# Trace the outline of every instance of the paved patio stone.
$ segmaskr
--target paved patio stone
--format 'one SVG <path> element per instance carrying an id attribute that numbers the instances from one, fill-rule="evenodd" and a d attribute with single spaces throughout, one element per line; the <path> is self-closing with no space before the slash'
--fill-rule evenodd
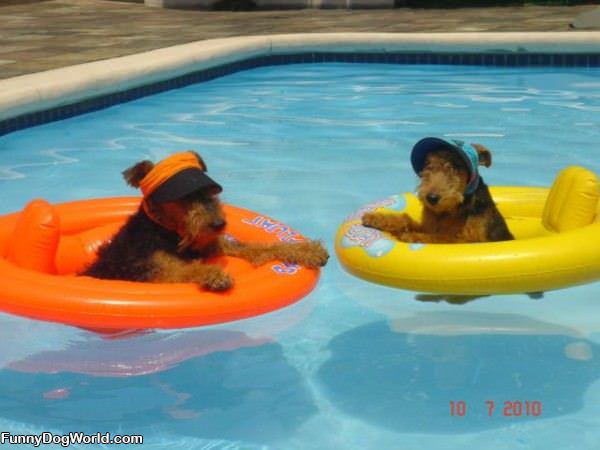
<path id="1" fill-rule="evenodd" d="M 277 11 L 232 12 L 187 11 L 146 7 L 140 3 L 99 0 L 51 0 L 0 6 L 0 79 L 69 65 L 120 56 L 200 40 L 230 36 L 306 32 L 414 32 L 495 31 L 568 31 L 570 22 L 581 13 L 593 10 L 595 5 L 567 7 L 560 6 L 548 7 L 537 6 L 490 8 L 473 8 L 442 10 L 389 9 L 375 10 L 317 10 L 313 9 Z"/>

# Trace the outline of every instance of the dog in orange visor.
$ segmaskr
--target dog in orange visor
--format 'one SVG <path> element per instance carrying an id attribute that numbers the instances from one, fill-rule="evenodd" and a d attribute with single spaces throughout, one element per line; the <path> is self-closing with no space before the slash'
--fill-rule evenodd
<path id="1" fill-rule="evenodd" d="M 244 243 L 227 239 L 224 234 L 226 219 L 219 198 L 222 187 L 207 175 L 207 166 L 196 152 L 187 151 L 174 154 L 156 164 L 146 159 L 122 172 L 128 184 L 141 190 L 144 196 L 140 207 L 112 239 L 99 249 L 97 259 L 81 274 L 97 278 L 157 282 L 190 282 L 210 291 L 223 291 L 232 287 L 234 279 L 218 265 L 207 262 L 212 258 L 223 255 L 240 257 L 257 266 L 272 260 L 314 268 L 325 265 L 329 254 L 319 241 L 263 243 Z"/>

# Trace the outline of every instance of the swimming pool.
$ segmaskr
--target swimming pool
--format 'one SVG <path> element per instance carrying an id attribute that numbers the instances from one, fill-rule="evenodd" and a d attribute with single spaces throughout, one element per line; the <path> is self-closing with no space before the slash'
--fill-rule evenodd
<path id="1" fill-rule="evenodd" d="M 145 435 L 144 448 L 335 449 L 341 448 L 530 449 L 594 448 L 600 438 L 600 364 L 600 321 L 597 316 L 600 282 L 548 293 L 540 300 L 518 295 L 446 300 L 370 284 L 348 275 L 331 259 L 316 290 L 306 300 L 290 308 L 258 318 L 210 328 L 160 332 L 109 341 L 77 329 L 0 314 L 0 429 L 17 434 L 79 431 Z M 211 175 L 224 186 L 224 200 L 280 219 L 308 236 L 322 238 L 331 252 L 334 232 L 346 215 L 370 200 L 413 189 L 416 181 L 407 158 L 412 144 L 425 135 L 437 135 L 482 143 L 493 151 L 493 166 L 482 173 L 488 184 L 549 185 L 562 167 L 577 163 L 600 173 L 595 146 L 600 136 L 600 68 L 511 68 L 338 64 L 315 64 L 259 68 L 108 108 L 101 111 L 12 133 L 0 138 L 0 213 L 20 209 L 27 200 L 41 196 L 53 201 L 132 194 L 119 173 L 131 163 L 145 158 L 158 159 L 172 151 L 191 148 L 203 154 Z M 532 402 L 539 402 L 541 413 L 537 415 Z M 517 400 L 523 407 L 518 416 L 515 407 Z"/>

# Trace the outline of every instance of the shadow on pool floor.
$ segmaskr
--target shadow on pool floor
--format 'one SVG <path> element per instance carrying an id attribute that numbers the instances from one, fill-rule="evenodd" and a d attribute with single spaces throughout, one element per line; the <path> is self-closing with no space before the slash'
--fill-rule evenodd
<path id="1" fill-rule="evenodd" d="M 514 424 L 504 413 L 504 401 L 522 401 L 519 423 L 575 413 L 582 408 L 584 394 L 590 385 L 600 377 L 600 365 L 593 355 L 600 355 L 600 347 L 592 342 L 567 335 L 562 328 L 529 319 L 522 320 L 516 315 L 504 315 L 494 326 L 494 314 L 463 314 L 462 319 L 467 323 L 472 320 L 474 325 L 462 334 L 455 324 L 444 328 L 444 314 L 434 313 L 414 318 L 422 324 L 420 330 L 385 321 L 364 325 L 336 337 L 328 347 L 332 357 L 320 368 L 319 377 L 325 393 L 336 407 L 357 418 L 399 432 L 422 433 L 468 433 Z M 451 416 L 450 401 L 464 401 L 467 408 L 465 418 Z M 533 416 L 532 401 L 539 401 L 542 411 L 539 417 Z M 495 407 L 492 418 L 488 416 L 488 400 L 493 400 Z M 530 402 L 527 416 L 525 400 Z M 511 317 L 516 325 L 511 327 Z"/>

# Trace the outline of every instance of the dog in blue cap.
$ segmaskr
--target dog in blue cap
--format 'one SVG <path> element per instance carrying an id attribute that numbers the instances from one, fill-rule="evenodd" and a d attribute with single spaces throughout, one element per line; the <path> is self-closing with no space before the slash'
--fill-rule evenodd
<path id="1" fill-rule="evenodd" d="M 492 198 L 488 188 L 479 173 L 479 166 L 489 167 L 491 163 L 491 151 L 479 144 L 469 144 L 456 140 L 445 140 L 435 137 L 427 137 L 416 143 L 412 150 L 411 157 L 412 167 L 421 179 L 416 192 L 424 207 L 420 224 L 406 214 L 390 214 L 371 212 L 364 214 L 362 221 L 363 225 L 391 233 L 398 239 L 407 242 L 440 243 L 482 242 L 510 240 L 514 239 Z"/>

